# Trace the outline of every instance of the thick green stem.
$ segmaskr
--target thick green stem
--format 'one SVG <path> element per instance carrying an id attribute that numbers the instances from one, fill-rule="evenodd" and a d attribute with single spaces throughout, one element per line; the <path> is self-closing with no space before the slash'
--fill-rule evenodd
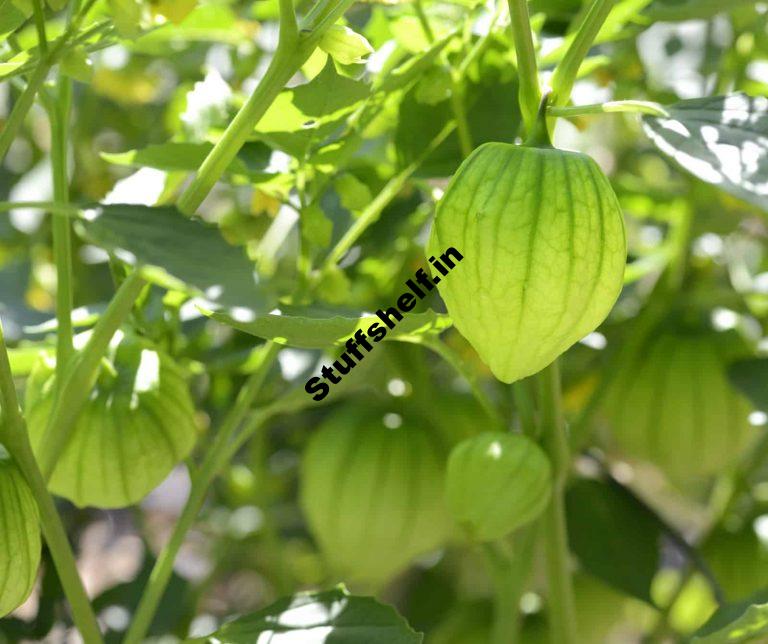
<path id="1" fill-rule="evenodd" d="M 57 63 L 59 58 L 66 50 L 70 40 L 74 37 L 93 4 L 95 0 L 90 0 L 71 22 L 63 36 L 59 38 L 47 55 L 41 51 L 41 57 L 28 81 L 27 85 L 13 108 L 4 128 L 0 134 L 0 163 L 4 159 L 29 110 L 34 102 L 35 97 L 45 81 L 50 69 Z"/>
<path id="2" fill-rule="evenodd" d="M 527 0 L 508 0 L 517 61 L 519 84 L 519 98 L 522 115 L 527 131 L 531 130 L 535 123 L 541 100 L 541 90 L 539 81 L 536 56 L 528 9 Z"/>
<path id="3" fill-rule="evenodd" d="M 434 42 L 435 36 L 423 7 L 422 0 L 414 0 L 414 8 L 417 16 L 425 36 L 430 44 Z"/>
<path id="4" fill-rule="evenodd" d="M 82 211 L 82 207 L 74 204 L 60 204 L 55 202 L 41 201 L 25 201 L 23 202 L 0 202 L 0 213 L 8 212 L 15 209 L 26 208 L 45 210 L 52 213 L 62 214 L 71 217 L 77 217 Z"/>
<path id="5" fill-rule="evenodd" d="M 68 215 L 57 213 L 52 214 L 53 246 L 57 277 L 56 307 L 57 327 L 57 375 L 61 378 L 73 353 L 73 327 L 72 323 L 73 291 L 71 227 Z M 59 78 L 58 102 L 49 106 L 52 142 L 51 154 L 54 192 L 54 200 L 60 204 L 67 204 L 69 200 L 68 155 L 67 139 L 71 100 L 71 81 L 65 78 Z"/>
<path id="6" fill-rule="evenodd" d="M 520 425 L 523 433 L 534 440 L 538 440 L 540 433 L 540 427 L 536 421 L 535 404 L 533 394 L 531 390 L 531 379 L 525 379 L 512 384 L 515 407 L 520 420 Z"/>
<path id="7" fill-rule="evenodd" d="M 70 362 L 65 380 L 59 384 L 53 408 L 41 442 L 41 452 L 39 456 L 40 468 L 46 481 L 50 480 L 58 459 L 68 443 L 78 418 L 90 395 L 91 390 L 98 375 L 99 366 L 115 333 L 127 317 L 146 283 L 136 270 L 128 276 L 118 290 L 110 304 L 94 328 L 85 349 Z"/>
<path id="8" fill-rule="evenodd" d="M 28 483 L 38 506 L 43 534 L 52 556 L 66 596 L 70 604 L 74 622 L 86 644 L 99 644 L 103 641 L 97 621 L 78 573 L 74 556 L 53 500 L 49 493 L 30 446 L 24 420 L 20 413 L 7 350 L 3 337 L 2 324 L 0 324 L 0 397 L 4 411 L 5 426 L 0 426 L 0 438 L 18 464 Z"/>
<path id="9" fill-rule="evenodd" d="M 539 530 L 537 522 L 523 527 L 514 533 L 512 540 L 513 545 L 510 553 L 506 540 L 483 544 L 483 551 L 487 569 L 494 583 L 494 620 L 491 644 L 514 644 L 520 640 L 520 621 L 519 604 L 533 565 L 533 555 Z"/>
<path id="10" fill-rule="evenodd" d="M 189 497 L 175 526 L 170 539 L 158 557 L 132 623 L 124 640 L 124 644 L 138 644 L 144 639 L 173 572 L 174 561 L 207 496 L 211 484 L 217 475 L 228 462 L 242 443 L 242 434 L 248 435 L 257 429 L 266 416 L 259 416 L 237 436 L 238 430 L 247 416 L 280 349 L 279 344 L 267 343 L 264 347 L 260 364 L 241 390 L 235 404 L 226 417 L 195 476 Z"/>
<path id="11" fill-rule="evenodd" d="M 48 50 L 48 45 L 45 22 L 44 7 L 42 0 L 32 0 L 34 20 L 37 32 L 39 48 L 42 55 L 45 56 Z"/>
<path id="12" fill-rule="evenodd" d="M 564 503 L 565 485 L 570 466 L 570 457 L 562 409 L 559 365 L 555 362 L 536 376 L 538 390 L 543 444 L 549 456 L 553 471 L 553 486 L 552 499 L 542 518 L 543 534 L 549 597 L 549 620 L 552 644 L 577 644 L 575 607 L 570 566 Z"/>
<path id="13" fill-rule="evenodd" d="M 452 79 L 451 96 L 451 105 L 453 114 L 456 121 L 457 131 L 462 156 L 466 159 L 472 152 L 474 147 L 464 102 L 464 85 L 462 81 L 457 78 Z"/>
<path id="14" fill-rule="evenodd" d="M 467 381 L 477 401 L 487 414 L 489 419 L 497 426 L 502 427 L 504 423 L 497 409 L 480 385 L 477 377 L 457 353 L 438 336 L 422 335 L 418 343 L 427 347 L 436 353 Z"/>
<path id="15" fill-rule="evenodd" d="M 563 107 L 557 106 L 549 106 L 548 111 L 549 116 L 566 117 L 572 117 L 586 115 L 610 113 L 637 113 L 660 117 L 668 117 L 669 113 L 660 104 L 646 101 L 632 100 L 624 100 L 622 101 L 610 101 L 605 103 Z"/>
<path id="16" fill-rule="evenodd" d="M 26 87 L 14 106 L 4 128 L 0 134 L 0 162 L 4 159 L 29 110 L 32 106 L 36 95 L 44 83 L 52 64 L 46 59 L 42 59 L 29 79 Z"/>
<path id="17" fill-rule="evenodd" d="M 198 208 L 252 134 L 254 129 L 266 111 L 291 78 L 311 55 L 324 32 L 342 15 L 353 0 L 332 1 L 323 0 L 315 5 L 307 18 L 307 25 L 298 30 L 292 0 L 280 0 L 280 35 L 278 48 L 265 75 L 254 92 L 240 110 L 206 158 L 197 174 L 178 201 L 178 209 L 187 214 L 194 214 Z"/>
<path id="18" fill-rule="evenodd" d="M 552 78 L 553 104 L 561 106 L 569 102 L 572 89 L 580 67 L 592 46 L 605 21 L 613 8 L 615 0 L 594 0 L 569 47 L 563 58 L 556 68 Z"/>
<path id="19" fill-rule="evenodd" d="M 503 542 L 484 543 L 482 549 L 488 573 L 492 579 L 494 587 L 494 619 L 490 644 L 510 644 L 517 641 L 519 626 L 519 611 L 518 607 L 521 591 L 521 586 L 513 573 L 513 567 L 510 554 L 505 551 Z"/>

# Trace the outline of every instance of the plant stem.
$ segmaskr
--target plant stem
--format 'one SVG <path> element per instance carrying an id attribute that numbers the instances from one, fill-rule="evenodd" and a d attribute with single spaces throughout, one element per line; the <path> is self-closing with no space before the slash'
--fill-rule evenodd
<path id="1" fill-rule="evenodd" d="M 578 74 L 579 68 L 586 57 L 603 25 L 614 6 L 615 0 L 594 0 L 563 58 L 556 68 L 552 78 L 553 104 L 561 106 L 569 102 L 572 89 Z"/>
<path id="2" fill-rule="evenodd" d="M 523 433 L 534 440 L 538 440 L 540 433 L 540 428 L 536 422 L 535 405 L 531 388 L 531 383 L 530 379 L 526 379 L 516 382 L 512 385 L 513 395 L 516 410 L 520 419 L 520 423 Z"/>
<path id="3" fill-rule="evenodd" d="M 468 367 L 458 354 L 438 336 L 422 335 L 419 339 L 419 343 L 435 352 L 457 372 L 461 376 L 468 382 L 475 398 L 486 413 L 489 419 L 497 426 L 503 427 L 504 423 L 499 413 L 485 392 L 481 387 L 476 376 Z"/>
<path id="4" fill-rule="evenodd" d="M 174 561 L 209 492 L 211 483 L 241 444 L 237 432 L 248 414 L 281 347 L 274 343 L 269 342 L 264 345 L 260 363 L 241 390 L 234 406 L 225 418 L 194 479 L 190 495 L 175 526 L 170 539 L 158 557 L 130 627 L 124 639 L 124 644 L 137 644 L 144 639 L 173 572 Z M 240 435 L 254 431 L 268 415 L 264 414 L 256 418 L 250 429 L 244 429 Z"/>
<path id="5" fill-rule="evenodd" d="M 39 458 L 40 468 L 46 481 L 49 481 L 59 457 L 66 447 L 79 416 L 90 395 L 91 390 L 96 379 L 101 361 L 115 333 L 129 314 L 145 283 L 138 271 L 134 271 L 124 281 L 94 328 L 85 349 L 70 362 L 65 379 L 59 385 L 53 407 L 41 443 Z"/>
<path id="6" fill-rule="evenodd" d="M 4 159 L 14 139 L 34 101 L 35 97 L 42 86 L 50 70 L 65 50 L 70 40 L 79 28 L 95 0 L 89 0 L 72 21 L 64 34 L 55 42 L 55 46 L 45 55 L 41 50 L 41 57 L 30 78 L 25 89 L 14 106 L 4 128 L 0 134 L 0 162 Z"/>
<path id="7" fill-rule="evenodd" d="M 73 339 L 74 333 L 72 323 L 73 289 L 71 227 L 67 214 L 53 213 L 52 218 L 53 244 L 57 278 L 56 307 L 57 327 L 57 374 L 61 380 L 73 351 Z M 54 200 L 60 204 L 67 204 L 69 200 L 68 155 L 67 141 L 72 89 L 70 80 L 60 76 L 58 86 L 58 101 L 49 106 L 49 115 L 52 141 L 51 154 L 54 195 Z"/>
<path id="8" fill-rule="evenodd" d="M 518 581 L 512 573 L 513 566 L 510 555 L 505 551 L 503 542 L 490 542 L 482 545 L 482 550 L 486 564 L 486 568 L 494 583 L 494 619 L 490 644 L 510 644 L 516 641 L 519 627 L 518 608 L 520 593 Z"/>
<path id="9" fill-rule="evenodd" d="M 204 161 L 197 174 L 179 199 L 178 208 L 189 216 L 195 212 L 246 142 L 261 118 L 286 84 L 312 53 L 324 32 L 342 15 L 353 0 L 323 0 L 314 6 L 307 18 L 308 24 L 298 30 L 292 0 L 280 0 L 280 36 L 277 50 L 261 82 L 226 129 L 224 133 Z"/>
<path id="10" fill-rule="evenodd" d="M 431 45 L 435 40 L 435 36 L 428 19 L 423 7 L 423 4 L 421 0 L 414 0 L 414 7 L 416 14 L 425 36 Z"/>
<path id="11" fill-rule="evenodd" d="M 559 366 L 555 361 L 536 376 L 540 406 L 540 419 L 544 446 L 550 458 L 554 476 L 552 498 L 542 518 L 549 597 L 549 617 L 551 640 L 554 644 L 577 644 L 575 609 L 571 576 L 564 502 L 565 485 L 570 466 L 570 456 L 562 411 Z"/>
<path id="12" fill-rule="evenodd" d="M 657 103 L 637 100 L 625 100 L 621 101 L 610 101 L 606 103 L 564 107 L 558 106 L 549 106 L 548 111 L 549 116 L 566 117 L 571 117 L 584 115 L 622 112 L 627 113 L 638 113 L 661 117 L 668 117 L 669 114 L 664 107 Z"/>
<path id="13" fill-rule="evenodd" d="M 363 233 L 373 224 L 377 221 L 383 211 L 400 192 L 410 177 L 438 146 L 452 133 L 456 126 L 455 122 L 451 122 L 437 135 L 414 161 L 391 179 L 364 210 L 329 253 L 322 265 L 321 273 L 332 269 L 352 247 Z"/>
<path id="14" fill-rule="evenodd" d="M 36 29 L 37 31 L 39 48 L 42 56 L 47 55 L 48 47 L 45 22 L 44 7 L 41 0 L 32 0 L 34 20 Z"/>
<path id="15" fill-rule="evenodd" d="M 528 9 L 527 0 L 508 0 L 517 61 L 519 84 L 519 101 L 523 118 L 527 131 L 531 130 L 535 123 L 541 100 L 541 90 L 538 75 L 536 56 Z"/>
<path id="16" fill-rule="evenodd" d="M 23 202 L 0 202 L 0 213 L 23 208 L 39 209 L 54 213 L 66 215 L 70 217 L 76 217 L 82 212 L 82 207 L 74 204 L 60 204 L 55 202 L 41 201 L 25 201 Z"/>
<path id="17" fill-rule="evenodd" d="M 14 106 L 5 124 L 4 128 L 0 134 L 0 162 L 4 159 L 15 137 L 35 99 L 36 94 L 42 86 L 47 76 L 52 64 L 46 59 L 42 59 L 37 66 L 29 79 L 26 87 Z"/>
<path id="18" fill-rule="evenodd" d="M 472 137 L 467 117 L 464 101 L 464 86 L 463 82 L 454 76 L 451 82 L 451 105 L 456 123 L 462 157 L 466 159 L 472 152 L 474 148 Z"/>
<path id="19" fill-rule="evenodd" d="M 20 413 L 6 345 L 4 339 L 2 327 L 0 322 L 0 398 L 4 409 L 5 427 L 0 426 L 0 438 L 19 466 L 27 481 L 38 505 L 41 524 L 44 536 L 52 556 L 67 599 L 70 605 L 74 622 L 86 644 L 99 644 L 103 641 L 97 621 L 77 570 L 75 559 L 53 500 L 49 493 L 30 446 L 24 420 Z"/>

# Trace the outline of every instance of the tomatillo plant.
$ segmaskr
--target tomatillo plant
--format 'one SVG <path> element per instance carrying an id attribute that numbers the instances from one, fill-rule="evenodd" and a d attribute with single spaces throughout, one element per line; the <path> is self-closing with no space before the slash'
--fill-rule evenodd
<path id="1" fill-rule="evenodd" d="M 767 636 L 764 478 L 768 461 L 764 212 L 768 210 L 768 88 L 765 8 L 758 2 L 700 0 L 407 0 L 395 3 L 335 0 L 0 0 L 0 641 L 244 642 L 271 641 L 459 644 L 764 641 Z"/>

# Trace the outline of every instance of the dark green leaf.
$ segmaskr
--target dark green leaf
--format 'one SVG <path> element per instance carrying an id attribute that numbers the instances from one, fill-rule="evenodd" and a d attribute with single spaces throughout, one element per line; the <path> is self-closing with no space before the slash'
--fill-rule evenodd
<path id="1" fill-rule="evenodd" d="M 301 594 L 279 600 L 265 609 L 226 624 L 216 633 L 195 641 L 213 644 L 251 644 L 262 641 L 274 644 L 287 644 L 292 641 L 304 644 L 417 644 L 422 642 L 422 636 L 411 629 L 392 607 L 384 605 L 369 597 L 350 596 L 343 588 L 330 591 L 310 594 Z"/>
<path id="2" fill-rule="evenodd" d="M 571 547 L 586 570 L 615 588 L 647 602 L 651 603 L 650 586 L 658 568 L 660 542 L 664 527 L 641 505 L 631 497 L 612 485 L 598 481 L 582 479 L 578 481 L 568 490 L 566 499 L 568 530 Z"/>
<path id="3" fill-rule="evenodd" d="M 296 308 L 287 310 L 279 314 L 270 314 L 256 319 L 250 312 L 226 314 L 219 312 L 206 312 L 214 319 L 229 326 L 264 339 L 274 340 L 284 345 L 306 348 L 324 349 L 336 344 L 341 344 L 358 329 L 367 330 L 373 323 L 382 321 L 375 315 L 363 315 L 359 316 L 323 314 L 317 311 Z M 396 327 L 387 334 L 386 339 L 395 339 L 407 335 L 418 335 L 426 333 L 438 333 L 449 327 L 451 323 L 448 317 L 430 310 L 422 313 L 408 313 Z"/>
<path id="4" fill-rule="evenodd" d="M 732 364 L 728 371 L 729 378 L 734 386 L 747 396 L 756 408 L 763 410 L 768 410 L 768 359 L 755 358 L 741 361 Z"/>
<path id="5" fill-rule="evenodd" d="M 664 153 L 693 175 L 763 209 L 768 211 L 768 97 L 751 97 L 745 94 L 728 95 L 683 101 L 666 107 L 669 117 L 643 117 L 644 129 L 655 145 Z"/>
<path id="6" fill-rule="evenodd" d="M 752 642 L 768 634 L 768 591 L 761 591 L 747 601 L 725 605 L 717 610 L 714 614 L 694 635 L 691 640 L 691 644 L 735 644 L 743 642 Z"/>
<path id="7" fill-rule="evenodd" d="M 507 64 L 499 49 L 490 48 L 480 63 L 481 77 L 480 82 L 468 82 L 464 94 L 464 104 L 473 145 L 477 146 L 488 141 L 514 141 L 520 127 L 520 116 L 517 95 L 517 83 L 514 77 L 510 77 L 501 66 Z M 429 144 L 454 116 L 449 99 L 432 104 L 419 100 L 423 90 L 417 85 L 408 90 L 401 103 L 395 139 L 399 160 L 403 167 L 418 158 Z M 458 134 L 454 132 L 419 168 L 417 175 L 425 177 L 449 176 L 457 169 L 463 159 Z M 425 69 L 421 75 L 427 77 Z"/>
<path id="8" fill-rule="evenodd" d="M 136 205 L 117 204 L 95 206 L 86 212 L 86 219 L 78 223 L 83 235 L 93 243 L 116 255 L 130 265 L 143 267 L 147 278 L 164 286 L 202 295 L 208 300 L 231 306 L 245 307 L 254 311 L 265 312 L 272 308 L 273 300 L 269 290 L 259 282 L 253 265 L 240 248 L 232 247 L 224 240 L 216 226 L 209 225 L 198 219 L 186 217 L 173 207 L 151 207 Z"/>

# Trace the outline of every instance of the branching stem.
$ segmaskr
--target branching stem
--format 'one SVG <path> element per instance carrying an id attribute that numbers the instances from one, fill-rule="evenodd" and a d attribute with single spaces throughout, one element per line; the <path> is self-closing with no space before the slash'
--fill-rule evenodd
<path id="1" fill-rule="evenodd" d="M 28 483 L 38 506 L 42 530 L 53 559 L 66 596 L 70 604 L 74 621 L 86 644 L 100 644 L 103 640 L 97 621 L 78 573 L 74 556 L 56 508 L 36 461 L 29 443 L 25 422 L 20 412 L 7 349 L 0 322 L 0 400 L 3 410 L 4 424 L 0 424 L 0 439 L 18 464 Z"/>

